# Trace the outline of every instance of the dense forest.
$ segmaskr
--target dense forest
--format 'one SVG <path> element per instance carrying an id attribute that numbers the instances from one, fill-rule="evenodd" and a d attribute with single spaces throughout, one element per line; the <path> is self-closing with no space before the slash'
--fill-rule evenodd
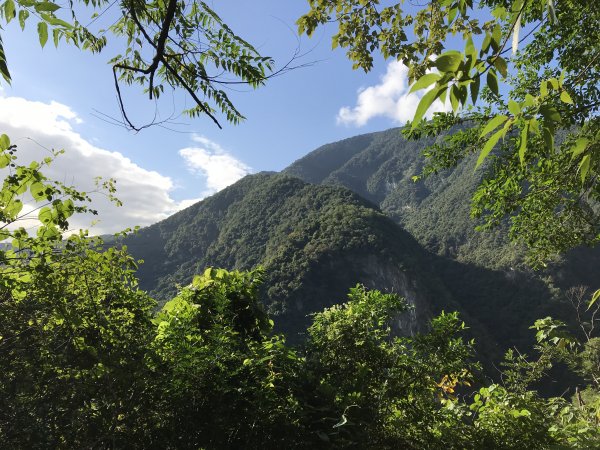
<path id="1" fill-rule="evenodd" d="M 600 230 L 598 45 L 600 12 L 594 0 L 486 0 L 478 6 L 493 17 L 480 25 L 472 0 L 433 0 L 410 14 L 402 9 L 403 3 L 347 0 L 308 0 L 308 12 L 297 20 L 299 34 L 311 35 L 326 23 L 337 27 L 331 43 L 344 49 L 356 68 L 372 70 L 375 52 L 404 62 L 412 91 L 423 91 L 411 122 L 404 127 L 324 145 L 281 172 L 254 174 L 154 225 L 101 238 L 70 228 L 69 221 L 78 214 L 96 214 L 90 194 L 45 175 L 64 151 L 52 150 L 37 162 L 21 163 L 18 146 L 4 133 L 0 137 L 0 447 L 9 449 L 68 448 L 237 449 L 241 448 L 470 449 L 600 449 L 600 290 L 598 273 Z M 177 1 L 71 2 L 63 21 L 58 3 L 33 0 L 6 0 L 0 9 L 0 18 L 7 23 L 17 18 L 22 30 L 35 16 L 40 44 L 65 42 L 96 53 L 111 48 L 107 35 L 124 43 L 127 51 L 110 59 L 123 126 L 137 133 L 147 127 L 131 120 L 120 87 L 138 85 L 152 99 L 171 87 L 190 95 L 189 118 L 203 117 L 221 127 L 219 116 L 234 124 L 244 119 L 223 89 L 230 82 L 258 88 L 269 79 L 274 62 L 232 31 L 207 3 Z M 79 5 L 94 9 L 93 20 L 115 4 L 121 13 L 112 26 L 96 35 L 78 20 Z M 99 181 L 98 190 L 119 204 L 114 179 Z M 0 75 L 9 83 L 11 75 L 0 40 Z M 449 107 L 425 120 L 427 112 L 437 100 Z M 450 35 L 464 43 L 464 51 L 445 48 Z"/>

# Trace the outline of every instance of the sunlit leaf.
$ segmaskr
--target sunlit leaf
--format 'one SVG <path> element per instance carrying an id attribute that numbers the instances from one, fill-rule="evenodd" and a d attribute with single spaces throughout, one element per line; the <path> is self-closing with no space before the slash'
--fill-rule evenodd
<path id="1" fill-rule="evenodd" d="M 39 40 L 41 47 L 44 47 L 47 42 L 48 38 L 48 26 L 46 22 L 39 22 L 37 26 Z"/>
<path id="2" fill-rule="evenodd" d="M 480 134 L 481 137 L 483 137 L 504 123 L 508 118 L 506 115 L 498 115 L 490 119 Z"/>
<path id="3" fill-rule="evenodd" d="M 434 63 L 435 67 L 442 72 L 456 72 L 459 66 L 463 59 L 463 54 L 457 51 L 452 50 L 446 52 L 438 57 Z"/>
<path id="4" fill-rule="evenodd" d="M 441 78 L 441 75 L 436 73 L 430 73 L 422 76 L 419 80 L 414 83 L 409 92 L 410 93 L 423 89 L 429 86 L 437 81 Z"/>
<path id="5" fill-rule="evenodd" d="M 486 143 L 481 151 L 476 164 L 475 168 L 477 169 L 483 162 L 488 155 L 498 142 L 505 134 L 505 129 L 500 129 L 488 139 Z"/>
<path id="6" fill-rule="evenodd" d="M 574 158 L 580 155 L 587 147 L 590 142 L 590 140 L 586 138 L 578 138 L 575 143 L 571 149 L 572 154 L 572 158 Z"/>
<path id="7" fill-rule="evenodd" d="M 415 113 L 412 124 L 413 129 L 420 123 L 423 117 L 429 108 L 436 99 L 440 94 L 442 89 L 446 90 L 446 86 L 441 88 L 435 88 L 431 90 L 424 94 L 420 101 Z"/>

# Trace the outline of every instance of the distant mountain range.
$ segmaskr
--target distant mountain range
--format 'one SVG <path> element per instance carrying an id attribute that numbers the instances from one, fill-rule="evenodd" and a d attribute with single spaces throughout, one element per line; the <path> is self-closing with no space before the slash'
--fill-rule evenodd
<path id="1" fill-rule="evenodd" d="M 532 333 L 528 328 L 535 319 L 547 315 L 569 317 L 569 302 L 564 298 L 567 287 L 582 284 L 595 288 L 599 287 L 600 252 L 587 249 L 574 252 L 541 273 L 533 273 L 523 265 L 524 250 L 509 242 L 503 228 L 485 234 L 474 231 L 475 224 L 469 217 L 469 199 L 479 180 L 473 170 L 474 160 L 467 159 L 454 169 L 414 184 L 411 178 L 423 168 L 422 150 L 433 140 L 405 141 L 397 129 L 359 136 L 323 146 L 297 161 L 281 173 L 262 173 L 248 176 L 222 191 L 124 240 L 130 251 L 145 262 L 139 269 L 140 284 L 159 299 L 166 300 L 207 266 L 246 270 L 261 264 L 267 272 L 264 292 L 265 306 L 274 317 L 279 330 L 286 332 L 292 341 L 300 341 L 302 332 L 309 321 L 308 315 L 343 300 L 349 288 L 357 283 L 403 295 L 414 307 L 412 312 L 399 319 L 398 327 L 406 334 L 424 328 L 428 317 L 443 310 L 459 310 L 478 341 L 484 357 L 495 357 L 509 346 L 521 346 L 531 341 Z"/>

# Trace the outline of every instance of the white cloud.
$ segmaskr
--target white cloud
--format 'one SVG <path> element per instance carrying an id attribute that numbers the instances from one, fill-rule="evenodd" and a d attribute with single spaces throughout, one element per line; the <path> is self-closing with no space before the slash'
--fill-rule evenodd
<path id="1" fill-rule="evenodd" d="M 182 149 L 179 152 L 180 156 L 184 159 L 189 171 L 193 173 L 202 175 L 206 180 L 207 190 L 202 194 L 207 195 L 215 193 L 234 183 L 238 180 L 252 172 L 251 168 L 227 152 L 218 144 L 202 136 L 195 135 L 193 139 L 198 145 Z"/>
<path id="2" fill-rule="evenodd" d="M 379 84 L 358 90 L 356 106 L 340 108 L 337 117 L 337 123 L 346 125 L 363 126 L 371 119 L 377 117 L 387 117 L 398 123 L 403 124 L 412 119 L 423 92 L 409 94 L 408 76 L 408 70 L 400 61 L 393 61 L 388 64 L 386 73 L 382 76 Z M 426 116 L 431 117 L 433 113 L 448 110 L 448 106 L 444 106 L 438 99 L 430 108 Z"/>
<path id="3" fill-rule="evenodd" d="M 98 176 L 117 179 L 117 197 L 124 203 L 124 207 L 117 207 L 102 195 L 93 195 L 93 207 L 98 210 L 99 216 L 75 217 L 69 222 L 75 228 L 89 228 L 93 220 L 99 221 L 89 230 L 94 234 L 115 232 L 136 225 L 149 225 L 167 217 L 183 207 L 191 205 L 190 201 L 177 202 L 169 195 L 174 186 L 171 179 L 154 171 L 144 169 L 120 153 L 103 149 L 92 144 L 73 129 L 72 123 L 80 123 L 81 119 L 68 106 L 56 102 L 46 103 L 36 102 L 17 97 L 0 97 L 0 132 L 7 134 L 18 147 L 19 163 L 42 159 L 48 155 L 48 149 L 65 149 L 65 153 L 57 158 L 53 164 L 43 170 L 46 176 L 89 192 L 95 189 L 93 179 Z"/>

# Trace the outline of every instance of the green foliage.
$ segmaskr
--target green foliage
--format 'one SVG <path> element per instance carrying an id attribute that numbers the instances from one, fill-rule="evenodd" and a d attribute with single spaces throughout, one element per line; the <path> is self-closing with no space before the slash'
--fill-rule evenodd
<path id="1" fill-rule="evenodd" d="M 160 377 L 158 407 L 161 412 L 161 432 L 171 436 L 170 443 L 175 435 L 178 448 L 234 448 L 242 446 L 257 448 L 266 439 L 274 449 L 288 441 L 293 442 L 297 433 L 298 405 L 292 394 L 293 382 L 301 361 L 293 350 L 286 347 L 282 337 L 269 334 L 272 324 L 263 311 L 256 295 L 263 275 L 261 271 L 245 273 L 208 269 L 202 276 L 198 276 L 172 300 L 166 303 L 153 320 L 157 331 L 151 346 L 156 355 L 154 366 Z"/>
<path id="2" fill-rule="evenodd" d="M 442 171 L 415 182 L 412 177 L 425 170 L 422 152 L 441 154 L 436 148 L 436 140 L 430 136 L 417 140 L 406 140 L 399 132 L 399 128 L 349 139 L 320 148 L 297 161 L 284 171 L 289 174 L 300 177 L 306 181 L 345 186 L 380 206 L 383 212 L 405 228 L 428 250 L 450 258 L 494 269 L 523 267 L 523 247 L 512 245 L 508 240 L 506 228 L 477 232 L 473 231 L 473 223 L 469 218 L 470 204 L 469 199 L 475 191 L 480 178 L 473 176 L 474 156 L 461 160 L 446 154 L 451 163 L 461 162 L 456 168 Z M 460 142 L 461 134 L 473 132 L 469 128 L 455 127 L 450 133 L 444 132 L 442 137 Z M 319 172 L 318 179 L 312 176 Z M 330 168 L 326 173 L 322 168 Z"/>
<path id="3" fill-rule="evenodd" d="M 92 249 L 86 238 L 77 236 L 70 239 L 63 249 L 45 257 L 38 263 L 31 261 L 29 266 L 9 264 L 2 270 L 0 344 L 0 395 L 2 406 L 0 417 L 0 446 L 7 448 L 42 448 L 66 446 L 87 447 L 95 444 L 124 445 L 130 438 L 139 439 L 145 432 L 145 423 L 135 410 L 145 403 L 148 372 L 140 363 L 146 356 L 151 312 L 155 304 L 146 294 L 136 289 L 133 277 L 134 262 L 124 251 Z"/>
<path id="4" fill-rule="evenodd" d="M 303 348 L 293 349 L 274 330 L 261 302 L 261 285 L 269 276 L 263 269 L 245 272 L 208 268 L 156 312 L 154 300 L 138 288 L 134 273 L 138 266 L 125 247 L 105 249 L 100 239 L 88 238 L 85 232 L 64 237 L 72 213 L 89 211 L 87 194 L 45 178 L 38 163 L 20 167 L 8 138 L 2 135 L 7 172 L 2 188 L 3 229 L 12 242 L 2 248 L 0 306 L 0 446 L 8 448 L 138 447 L 143 448 L 430 448 L 434 449 L 591 448 L 598 441 L 600 398 L 598 391 L 598 339 L 594 335 L 597 309 L 581 310 L 583 294 L 573 300 L 586 341 L 581 345 L 559 321 L 549 318 L 536 322 L 539 360 L 507 356 L 506 386 L 485 385 L 471 392 L 480 366 L 473 361 L 473 342 L 464 340 L 465 326 L 456 313 L 443 313 L 432 319 L 425 331 L 402 337 L 397 324 L 409 307 L 403 298 L 358 286 L 350 290 L 347 302 L 314 314 Z M 309 189 L 308 203 L 295 204 L 304 215 L 313 206 L 333 198 L 346 200 L 327 207 L 319 229 L 309 226 L 315 241 L 303 242 L 309 256 L 323 241 L 356 249 L 383 246 L 375 236 L 364 241 L 365 231 L 377 223 L 387 232 L 396 226 L 343 189 L 315 189 L 289 177 L 275 177 L 271 181 L 282 190 Z M 528 387 L 556 362 L 564 361 L 586 381 L 570 403 L 561 398 L 544 399 Z M 25 193 L 39 204 L 37 234 L 13 227 L 25 216 Z M 235 200 L 230 189 L 224 199 Z M 246 183 L 262 186 L 251 177 Z"/>
<path id="5" fill-rule="evenodd" d="M 484 177 L 473 197 L 472 216 L 485 218 L 484 228 L 494 227 L 510 216 L 511 238 L 527 245 L 531 264 L 541 265 L 550 257 L 581 244 L 594 244 L 600 240 L 598 201 L 600 193 L 597 181 L 598 161 L 598 112 L 600 96 L 598 77 L 599 12 L 595 0 L 554 2 L 550 0 L 489 0 L 479 3 L 479 12 L 472 1 L 435 0 L 417 9 L 403 6 L 405 2 L 389 3 L 342 0 L 331 1 L 309 0 L 310 10 L 298 20 L 299 32 L 311 35 L 319 25 L 335 20 L 339 27 L 332 39 L 333 46 L 344 47 L 355 68 L 372 69 L 374 52 L 380 51 L 384 57 L 400 60 L 409 68 L 409 81 L 413 91 L 427 88 L 416 110 L 412 125 L 404 131 L 410 137 L 433 135 L 458 123 L 464 123 L 476 129 L 476 133 L 462 133 L 462 140 L 447 136 L 442 144 L 434 146 L 426 173 L 451 167 L 472 153 L 479 154 L 475 167 L 483 167 Z M 435 115 L 431 125 L 422 122 L 425 113 L 436 99 L 449 102 L 453 112 Z M 464 49 L 448 48 L 458 35 L 463 39 Z M 512 36 L 512 57 L 507 53 Z M 481 80 L 485 75 L 486 85 L 480 90 Z M 528 32 L 520 38 L 521 27 Z"/>
<path id="6" fill-rule="evenodd" d="M 390 324 L 407 305 L 398 296 L 367 290 L 360 285 L 350 291 L 348 302 L 331 308 L 315 315 L 313 323 L 309 328 L 306 356 L 311 378 L 315 386 L 315 395 L 310 399 L 316 412 L 313 421 L 320 424 L 321 429 L 317 434 L 329 448 L 440 448 L 446 443 L 459 447 L 461 439 L 453 428 L 461 420 L 447 413 L 443 405 L 454 398 L 454 388 L 458 385 L 469 385 L 471 365 L 465 362 L 471 353 L 470 345 L 463 342 L 459 334 L 463 326 L 456 314 L 442 315 L 431 322 L 431 331 L 421 336 L 400 338 L 392 335 Z M 321 410 L 327 411 L 327 421 L 319 417 Z"/>
<path id="7" fill-rule="evenodd" d="M 571 316 L 571 305 L 564 295 L 571 286 L 586 285 L 594 289 L 599 288 L 596 268 L 598 264 L 596 251 L 581 249 L 564 257 L 543 272 L 534 273 L 526 266 L 524 248 L 509 241 L 507 226 L 503 221 L 497 229 L 476 231 L 469 217 L 470 200 L 481 178 L 473 176 L 477 153 L 461 160 L 437 148 L 446 138 L 459 145 L 466 135 L 479 135 L 477 129 L 456 126 L 437 139 L 426 137 L 416 140 L 406 140 L 397 129 L 352 138 L 323 146 L 292 164 L 284 172 L 309 181 L 347 187 L 378 205 L 384 213 L 412 234 L 420 244 L 440 257 L 429 257 L 427 265 L 443 284 L 442 290 L 453 298 L 456 303 L 437 306 L 449 310 L 459 310 L 471 327 L 471 333 L 476 336 L 480 358 L 487 359 L 491 374 L 498 373 L 490 363 L 500 358 L 505 349 L 515 346 L 524 351 L 534 343 L 529 327 L 537 318 L 549 315 L 566 320 Z M 413 176 L 425 170 L 422 152 L 430 152 L 458 163 L 456 167 L 444 170 L 413 182 Z"/>
<path id="8" fill-rule="evenodd" d="M 135 0 L 119 2 L 115 22 L 106 29 L 92 29 L 96 20 L 114 7 L 114 3 L 103 0 L 83 0 L 62 5 L 44 0 L 5 0 L 0 6 L 0 18 L 7 24 L 18 17 L 20 27 L 24 30 L 28 21 L 35 20 L 40 44 L 43 48 L 51 37 L 55 47 L 62 41 L 82 49 L 98 53 L 104 50 L 109 43 L 118 42 L 124 44 L 124 53 L 111 56 L 109 62 L 113 70 L 115 87 L 125 126 L 137 131 L 152 124 L 138 125 L 128 116 L 121 92 L 120 84 L 141 86 L 150 99 L 158 99 L 167 87 L 182 91 L 192 99 L 193 107 L 182 111 L 190 117 L 205 115 L 221 128 L 217 114 L 223 114 L 227 121 L 236 124 L 245 118 L 229 99 L 222 85 L 243 83 L 254 88 L 263 85 L 272 69 L 273 59 L 261 56 L 253 46 L 237 35 L 226 25 L 212 8 L 204 2 L 156 1 L 143 1 Z M 0 39 L 0 74 L 10 83 L 10 74 Z"/>
<path id="9" fill-rule="evenodd" d="M 1 248 L 0 317 L 0 401 L 2 405 L 0 416 L 0 446 L 8 448 L 35 448 L 69 446 L 84 447 L 102 443 L 126 442 L 127 437 L 145 433 L 138 416 L 130 415 L 128 399 L 138 399 L 143 405 L 145 376 L 139 362 L 145 357 L 151 312 L 155 302 L 137 288 L 133 272 L 138 266 L 125 250 L 101 250 L 101 241 L 87 238 L 85 231 L 64 238 L 63 233 L 68 230 L 68 219 L 73 213 L 90 212 L 88 195 L 64 184 L 47 179 L 41 171 L 61 152 L 56 152 L 41 163 L 34 162 L 27 166 L 18 165 L 16 147 L 3 134 L 1 156 L 5 169 L 1 192 L 0 213 L 2 237 L 10 242 Z M 31 233 L 18 225 L 23 221 L 35 224 Z M 36 207 L 24 206 L 27 197 Z"/>

